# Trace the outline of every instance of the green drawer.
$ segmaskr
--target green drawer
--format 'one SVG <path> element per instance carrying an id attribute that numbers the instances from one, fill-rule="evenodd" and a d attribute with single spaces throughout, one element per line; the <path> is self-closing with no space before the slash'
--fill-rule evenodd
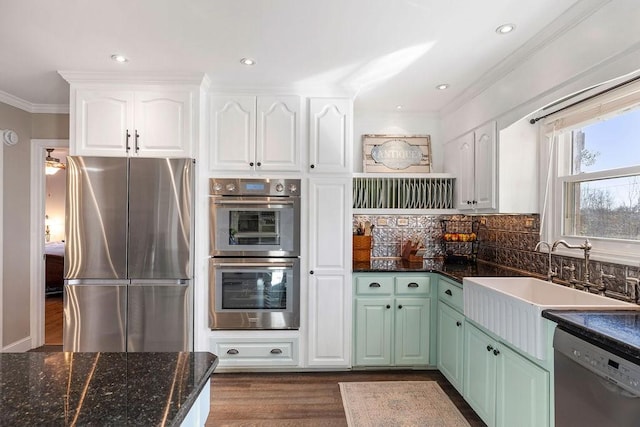
<path id="1" fill-rule="evenodd" d="M 464 304 L 463 306 L 463 292 L 461 287 L 451 283 L 445 280 L 440 279 L 438 289 L 438 296 L 439 300 L 445 302 L 454 308 L 463 313 Z"/>
<path id="2" fill-rule="evenodd" d="M 395 291 L 396 295 L 404 295 L 411 296 L 409 295 L 424 296 L 430 294 L 430 277 L 426 276 L 408 276 L 400 275 L 395 277 Z"/>
<path id="3" fill-rule="evenodd" d="M 393 278 L 392 274 L 387 276 L 360 276 L 355 278 L 357 295 L 391 295 L 393 292 Z"/>

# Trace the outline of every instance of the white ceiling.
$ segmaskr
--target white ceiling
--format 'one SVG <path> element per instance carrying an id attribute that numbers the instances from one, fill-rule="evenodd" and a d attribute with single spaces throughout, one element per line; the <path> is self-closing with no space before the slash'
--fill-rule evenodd
<path id="1" fill-rule="evenodd" d="M 558 17 L 569 15 L 576 0 L 345 0 L 0 0 L 0 91 L 34 106 L 69 104 L 68 85 L 56 71 L 195 72 L 207 73 L 216 88 L 278 88 L 282 90 L 337 87 L 356 95 L 355 108 L 361 111 L 392 111 L 400 104 L 406 112 L 437 112 L 486 84 L 509 59 L 516 57 Z M 514 23 L 518 28 L 510 35 L 497 35 L 494 30 L 503 23 Z M 112 53 L 122 53 L 131 60 L 119 65 L 110 59 Z M 249 67 L 239 64 L 241 57 L 255 57 L 256 65 Z M 435 86 L 441 83 L 451 84 L 449 90 L 437 91 Z"/>

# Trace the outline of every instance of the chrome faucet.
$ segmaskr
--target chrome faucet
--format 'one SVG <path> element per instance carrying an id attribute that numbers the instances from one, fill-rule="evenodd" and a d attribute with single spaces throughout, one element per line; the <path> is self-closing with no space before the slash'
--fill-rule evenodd
<path id="1" fill-rule="evenodd" d="M 606 274 L 603 269 L 601 265 L 600 267 L 599 276 L 599 285 L 597 289 L 597 290 L 599 294 L 604 296 L 605 295 L 606 287 L 604 279 L 615 279 L 616 277 L 615 275 L 611 274 Z"/>
<path id="2" fill-rule="evenodd" d="M 594 285 L 590 282 L 589 263 L 590 251 L 592 248 L 592 246 L 588 239 L 585 239 L 584 243 L 580 245 L 573 245 L 569 244 L 564 240 L 558 240 L 554 242 L 551 248 L 551 252 L 555 251 L 558 246 L 561 245 L 569 249 L 578 249 L 583 250 L 584 254 L 584 265 L 583 276 L 581 285 L 584 287 L 587 292 L 589 292 L 589 288 Z"/>
<path id="3" fill-rule="evenodd" d="M 552 270 L 552 251 L 551 246 L 548 242 L 544 241 L 539 241 L 536 245 L 534 249 L 534 251 L 539 251 L 540 247 L 544 245 L 545 246 L 547 247 L 548 259 L 547 280 L 552 283 L 552 278 L 557 275 L 557 268 L 556 270 Z"/>

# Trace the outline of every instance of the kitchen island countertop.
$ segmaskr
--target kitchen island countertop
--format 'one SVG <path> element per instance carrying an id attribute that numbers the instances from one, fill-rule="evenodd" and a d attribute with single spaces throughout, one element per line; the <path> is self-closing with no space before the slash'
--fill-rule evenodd
<path id="1" fill-rule="evenodd" d="M 83 353 L 61 352 L 28 352 L 24 353 L 0 353 L 0 425 L 114 425 L 175 426 L 180 425 L 205 386 L 218 363 L 218 357 L 208 352 L 143 353 Z"/>

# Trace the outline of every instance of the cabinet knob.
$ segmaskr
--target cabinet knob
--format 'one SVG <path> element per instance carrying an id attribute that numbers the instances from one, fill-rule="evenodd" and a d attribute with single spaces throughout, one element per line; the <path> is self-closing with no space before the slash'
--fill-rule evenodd
<path id="1" fill-rule="evenodd" d="M 314 169 L 315 167 L 314 163 L 313 165 L 312 163 L 310 166 L 311 169 Z"/>
<path id="2" fill-rule="evenodd" d="M 275 348 L 270 351 L 271 354 L 282 354 L 282 350 L 278 348 Z"/>
<path id="3" fill-rule="evenodd" d="M 233 348 L 228 350 L 227 351 L 226 353 L 230 355 L 235 355 L 239 354 L 239 351 L 236 349 Z"/>
<path id="4" fill-rule="evenodd" d="M 390 309 L 391 306 L 390 305 L 386 305 L 386 308 L 389 309 Z"/>
<path id="5" fill-rule="evenodd" d="M 254 166 L 254 162 L 250 162 L 249 164 L 252 168 Z"/>
<path id="6" fill-rule="evenodd" d="M 486 349 L 488 350 L 486 351 L 492 351 L 494 349 L 491 345 L 487 345 Z"/>
<path id="7" fill-rule="evenodd" d="M 314 274 L 314 271 L 312 270 L 308 273 L 312 275 Z"/>
<path id="8" fill-rule="evenodd" d="M 493 352 L 493 354 L 497 356 L 498 355 L 500 354 L 500 351 L 496 349 L 494 349 Z"/>
<path id="9" fill-rule="evenodd" d="M 372 288 L 380 288 L 380 284 L 376 282 L 373 282 L 369 284 L 369 287 Z"/>
<path id="10" fill-rule="evenodd" d="M 257 165 L 259 168 L 261 166 L 261 162 L 257 162 L 256 166 Z"/>
<path id="11" fill-rule="evenodd" d="M 417 288 L 420 286 L 417 283 L 413 282 L 412 282 L 407 285 L 410 288 Z"/>
<path id="12" fill-rule="evenodd" d="M 398 309 L 402 309 L 402 307 L 404 306 L 400 305 L 399 304 Z"/>
<path id="13" fill-rule="evenodd" d="M 459 321 L 456 321 L 456 326 L 459 327 L 463 324 Z"/>
<path id="14" fill-rule="evenodd" d="M 452 291 L 449 289 L 448 288 L 445 292 L 446 295 L 452 296 Z"/>

